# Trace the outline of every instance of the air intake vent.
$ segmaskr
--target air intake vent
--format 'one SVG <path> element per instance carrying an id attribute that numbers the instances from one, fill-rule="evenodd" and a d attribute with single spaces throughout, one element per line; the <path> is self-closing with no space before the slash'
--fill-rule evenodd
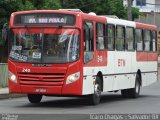
<path id="1" fill-rule="evenodd" d="M 64 73 L 18 73 L 18 75 L 20 82 L 21 85 L 37 85 L 52 86 L 62 86 L 64 81 L 65 75 Z"/>

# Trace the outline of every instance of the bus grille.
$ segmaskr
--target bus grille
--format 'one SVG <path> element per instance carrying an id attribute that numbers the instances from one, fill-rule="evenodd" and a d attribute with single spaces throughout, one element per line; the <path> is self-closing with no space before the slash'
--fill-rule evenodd
<path id="1" fill-rule="evenodd" d="M 62 86 L 64 81 L 65 75 L 64 73 L 18 73 L 18 75 L 20 82 L 21 85 L 34 85 L 49 86 Z"/>

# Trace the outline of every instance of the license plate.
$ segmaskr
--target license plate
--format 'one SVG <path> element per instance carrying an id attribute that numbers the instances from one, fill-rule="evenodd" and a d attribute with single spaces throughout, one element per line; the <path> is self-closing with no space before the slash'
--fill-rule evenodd
<path id="1" fill-rule="evenodd" d="M 42 88 L 37 88 L 36 87 L 35 92 L 41 93 L 45 93 L 47 90 L 48 89 Z"/>

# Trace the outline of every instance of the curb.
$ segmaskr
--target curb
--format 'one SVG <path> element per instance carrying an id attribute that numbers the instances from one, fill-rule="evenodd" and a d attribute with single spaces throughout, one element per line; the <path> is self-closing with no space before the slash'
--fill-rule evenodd
<path id="1" fill-rule="evenodd" d="M 0 94 L 0 100 L 3 99 L 9 99 L 21 97 L 26 97 L 28 95 L 24 94 Z"/>

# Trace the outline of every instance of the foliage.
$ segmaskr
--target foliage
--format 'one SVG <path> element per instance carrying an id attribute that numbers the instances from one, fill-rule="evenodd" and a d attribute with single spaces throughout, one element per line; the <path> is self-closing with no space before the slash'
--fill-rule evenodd
<path id="1" fill-rule="evenodd" d="M 45 2 L 44 3 L 44 7 L 43 5 L 41 9 L 60 9 L 61 7 L 60 0 L 56 0 L 56 2 L 53 2 L 53 0 L 44 0 Z"/>
<path id="2" fill-rule="evenodd" d="M 74 1 L 76 0 L 63 0 L 62 7 L 65 8 L 78 8 L 82 10 L 82 11 L 87 13 L 90 12 L 94 12 L 99 15 L 115 15 L 121 18 L 125 18 L 125 17 L 127 14 L 127 12 L 124 6 L 123 5 L 123 1 L 121 0 L 77 0 L 77 2 Z"/>
<path id="3" fill-rule="evenodd" d="M 17 11 L 29 10 L 33 10 L 36 9 L 32 2 L 31 2 L 27 0 L 25 1 L 21 0 L 21 3 L 20 1 L 18 2 L 17 3 L 18 8 Z"/>
<path id="4" fill-rule="evenodd" d="M 140 13 L 138 8 L 134 8 L 133 6 L 132 11 L 132 16 L 134 21 L 136 18 L 139 18 Z"/>
<path id="5" fill-rule="evenodd" d="M 115 15 L 119 17 L 124 19 L 127 18 L 127 8 L 123 6 L 123 0 L 1 0 L 0 3 L 0 28 L 2 28 L 2 24 L 9 21 L 10 14 L 13 12 L 18 11 L 28 10 L 43 9 L 51 9 L 68 8 L 72 8 L 70 9 L 76 8 L 80 9 L 84 12 L 88 13 L 90 12 L 94 12 L 99 15 Z M 136 18 L 137 18 L 139 14 L 138 9 L 134 8 L 132 9 L 133 17 Z"/>

